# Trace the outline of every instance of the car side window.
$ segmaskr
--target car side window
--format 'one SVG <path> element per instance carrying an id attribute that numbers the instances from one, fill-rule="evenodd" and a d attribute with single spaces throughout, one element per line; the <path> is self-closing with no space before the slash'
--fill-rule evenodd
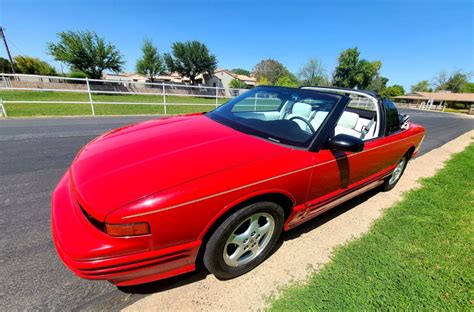
<path id="1" fill-rule="evenodd" d="M 377 137 L 376 133 L 377 113 L 377 109 L 374 103 L 368 98 L 355 95 L 351 95 L 351 99 L 340 118 L 335 128 L 335 135 L 341 134 L 341 133 L 356 137 L 364 140 L 368 140 Z"/>
<path id="2" fill-rule="evenodd" d="M 385 106 L 387 124 L 386 129 L 386 135 L 389 135 L 396 132 L 401 130 L 400 120 L 398 111 L 395 105 L 390 101 L 386 99 L 384 99 L 384 108 Z"/>

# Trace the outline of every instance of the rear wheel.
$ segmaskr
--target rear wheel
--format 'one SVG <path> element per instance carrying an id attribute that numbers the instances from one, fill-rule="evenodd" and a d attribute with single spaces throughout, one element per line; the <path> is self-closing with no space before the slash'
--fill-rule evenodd
<path id="1" fill-rule="evenodd" d="M 219 279 L 227 279 L 236 277 L 245 273 L 253 269 L 266 259 L 272 251 L 282 231 L 284 220 L 284 212 L 282 207 L 275 203 L 271 202 L 259 202 L 248 206 L 234 213 L 219 226 L 210 238 L 206 245 L 203 260 L 205 267 Z"/>
<path id="2" fill-rule="evenodd" d="M 383 191 L 388 191 L 392 189 L 393 189 L 400 179 L 404 172 L 407 165 L 409 159 L 408 154 L 405 154 L 402 158 L 398 163 L 391 175 L 385 179 L 384 183 L 380 186 Z"/>

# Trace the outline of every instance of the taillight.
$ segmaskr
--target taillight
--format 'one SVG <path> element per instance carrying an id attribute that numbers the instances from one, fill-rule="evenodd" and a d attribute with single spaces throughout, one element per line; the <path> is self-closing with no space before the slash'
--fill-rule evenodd
<path id="1" fill-rule="evenodd" d="M 105 232 L 111 236 L 119 237 L 143 235 L 150 234 L 150 228 L 148 223 L 142 222 L 143 223 L 120 224 L 113 224 L 105 223 Z"/>

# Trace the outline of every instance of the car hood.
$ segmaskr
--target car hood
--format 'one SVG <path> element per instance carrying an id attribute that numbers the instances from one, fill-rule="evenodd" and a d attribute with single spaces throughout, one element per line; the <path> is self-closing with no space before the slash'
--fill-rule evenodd
<path id="1" fill-rule="evenodd" d="M 203 115 L 189 115 L 149 121 L 124 127 L 102 135 L 85 146 L 76 157 L 70 169 L 73 189 L 81 206 L 96 219 L 103 221 L 108 213 L 122 206 L 146 196 L 178 185 L 205 176 L 266 157 L 271 157 L 277 154 L 290 151 L 289 149 L 240 132 L 220 124 Z"/>

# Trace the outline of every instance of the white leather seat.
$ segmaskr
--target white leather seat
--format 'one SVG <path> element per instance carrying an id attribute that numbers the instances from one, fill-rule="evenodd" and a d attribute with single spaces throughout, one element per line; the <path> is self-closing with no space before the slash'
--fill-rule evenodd
<path id="1" fill-rule="evenodd" d="M 344 111 L 339 120 L 337 124 L 338 126 L 350 129 L 355 129 L 356 126 L 359 119 L 359 115 L 355 113 L 346 111 Z"/>
<path id="2" fill-rule="evenodd" d="M 310 104 L 299 102 L 297 102 L 293 104 L 293 105 L 291 113 L 285 118 L 289 120 L 293 117 L 298 116 L 304 118 L 305 120 L 309 120 L 312 112 L 312 107 Z M 297 123 L 301 129 L 305 131 L 309 131 L 307 124 L 303 121 L 298 119 L 293 119 L 293 121 Z"/>
<path id="3" fill-rule="evenodd" d="M 361 134 L 361 133 L 355 130 L 355 128 L 357 124 L 359 119 L 359 115 L 355 113 L 346 111 L 344 111 L 339 120 L 336 126 L 335 131 L 335 135 L 341 134 L 341 133 L 353 136 L 359 138 L 360 138 Z"/>
<path id="4" fill-rule="evenodd" d="M 303 118 L 308 119 L 311 113 L 312 108 L 311 105 L 304 103 L 300 102 L 296 102 L 295 104 L 294 102 L 292 109 L 292 114 L 290 115 L 297 115 L 303 117 Z"/>
<path id="5" fill-rule="evenodd" d="M 329 112 L 325 111 L 317 111 L 315 115 L 311 121 L 310 121 L 314 129 L 317 130 L 321 125 L 327 116 Z"/>

